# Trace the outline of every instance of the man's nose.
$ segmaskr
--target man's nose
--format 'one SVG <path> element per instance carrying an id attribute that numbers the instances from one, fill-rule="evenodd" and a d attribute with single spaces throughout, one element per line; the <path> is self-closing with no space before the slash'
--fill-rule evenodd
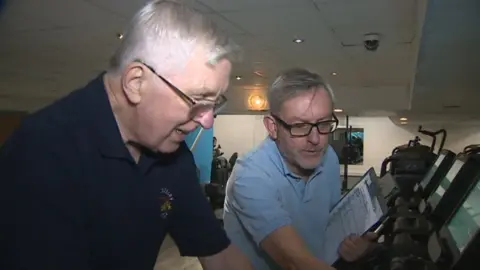
<path id="1" fill-rule="evenodd" d="M 214 115 L 213 110 L 209 110 L 209 111 L 202 113 L 194 117 L 194 121 L 198 123 L 205 129 L 210 129 L 213 125 L 214 119 Z"/>
<path id="2" fill-rule="evenodd" d="M 322 134 L 319 133 L 318 128 L 314 126 L 311 131 L 309 135 L 308 136 L 308 141 L 313 144 L 316 145 L 320 143 L 320 141 Z"/>

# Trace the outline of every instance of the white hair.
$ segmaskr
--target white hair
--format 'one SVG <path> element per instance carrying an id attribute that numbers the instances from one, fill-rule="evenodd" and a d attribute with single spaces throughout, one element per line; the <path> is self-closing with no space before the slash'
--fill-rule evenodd
<path id="1" fill-rule="evenodd" d="M 241 54 L 240 48 L 226 35 L 206 16 L 195 10 L 182 1 L 178 0 L 156 0 L 148 3 L 136 13 L 123 35 L 120 46 L 113 56 L 110 63 L 110 71 L 119 72 L 129 64 L 136 60 L 144 61 L 158 70 L 165 72 L 180 68 L 185 65 L 195 49 L 200 47 L 207 50 L 208 63 L 213 65 L 223 58 L 233 62 L 240 60 Z"/>

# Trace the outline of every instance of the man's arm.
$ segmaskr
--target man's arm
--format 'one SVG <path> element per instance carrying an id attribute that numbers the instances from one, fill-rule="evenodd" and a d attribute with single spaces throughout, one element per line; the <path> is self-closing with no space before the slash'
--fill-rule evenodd
<path id="1" fill-rule="evenodd" d="M 0 152 L 0 211 L 1 215 L 0 230 L 0 269 L 19 270 L 86 270 L 90 269 L 89 262 L 89 253 L 86 234 L 84 230 L 84 221 L 81 214 L 85 203 L 80 199 L 82 190 L 79 185 L 73 168 L 78 165 L 69 163 L 69 155 L 75 155 L 74 151 L 66 145 L 60 149 L 59 144 L 64 144 L 66 138 L 59 138 L 65 134 L 54 135 L 36 128 L 28 128 L 22 127 L 4 146 Z"/>
<path id="2" fill-rule="evenodd" d="M 204 269 L 209 270 L 252 270 L 250 264 L 245 256 L 231 244 L 219 222 L 216 218 L 210 205 L 201 189 L 196 172 L 196 168 L 191 153 L 186 153 L 184 157 L 182 170 L 184 182 L 180 192 L 177 196 L 173 211 L 169 232 L 176 243 L 182 256 L 198 257 Z"/>
<path id="3" fill-rule="evenodd" d="M 244 227 L 252 237 L 257 244 L 271 256 L 283 269 L 294 270 L 325 270 L 333 268 L 313 256 L 306 246 L 301 238 L 291 225 L 291 219 L 289 214 L 282 206 L 277 195 L 277 190 L 274 183 L 267 174 L 253 164 L 249 164 L 248 161 L 240 160 L 236 165 L 236 169 L 232 174 L 233 183 L 231 193 L 234 199 L 232 205 L 233 209 Z"/>
<path id="4" fill-rule="evenodd" d="M 227 269 L 232 270 L 253 270 L 253 269 L 248 261 L 248 258 L 237 248 L 231 244 L 228 248 L 215 255 L 207 257 L 199 257 L 199 260 L 204 270 L 223 270 Z"/>
<path id="5" fill-rule="evenodd" d="M 288 225 L 277 229 L 265 238 L 260 244 L 263 249 L 284 269 L 293 270 L 324 270 L 335 269 L 313 256 L 306 247 L 303 241 L 291 225 Z"/>

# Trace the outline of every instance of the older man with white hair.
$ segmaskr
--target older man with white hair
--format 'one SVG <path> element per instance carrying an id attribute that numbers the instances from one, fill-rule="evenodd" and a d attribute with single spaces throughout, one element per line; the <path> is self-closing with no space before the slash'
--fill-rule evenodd
<path id="1" fill-rule="evenodd" d="M 214 215 L 200 188 L 192 155 L 184 142 L 185 135 L 200 126 L 207 128 L 212 127 L 214 114 L 227 101 L 223 95 L 228 86 L 232 62 L 237 58 L 237 49 L 233 42 L 221 33 L 209 19 L 179 1 L 154 1 L 147 4 L 135 15 L 123 37 L 107 71 L 66 97 L 27 117 L 2 148 L 0 152 L 0 195 L 1 201 L 0 246 L 0 269 L 17 270 L 149 270 L 153 268 L 160 247 L 166 234 L 171 234 L 182 255 L 199 257 L 202 267 L 209 270 L 252 269 L 246 258 L 233 247 Z"/>

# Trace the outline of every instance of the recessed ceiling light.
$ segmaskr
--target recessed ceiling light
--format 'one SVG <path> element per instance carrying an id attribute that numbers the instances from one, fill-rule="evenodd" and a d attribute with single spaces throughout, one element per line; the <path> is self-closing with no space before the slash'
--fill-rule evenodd
<path id="1" fill-rule="evenodd" d="M 123 40 L 124 35 L 120 33 L 117 33 L 117 38 L 121 40 L 122 38 Z"/>
<path id="2" fill-rule="evenodd" d="M 236 80 L 241 80 L 243 78 L 240 76 L 236 76 Z"/>
<path id="3" fill-rule="evenodd" d="M 295 43 L 300 44 L 298 43 L 303 43 L 304 41 L 304 39 L 296 38 L 292 41 Z"/>
<path id="4" fill-rule="evenodd" d="M 399 124 L 404 125 L 408 124 L 406 123 L 408 122 L 404 122 L 404 121 Z"/>
<path id="5" fill-rule="evenodd" d="M 335 76 L 338 74 L 336 72 L 332 72 L 332 75 Z"/>
<path id="6" fill-rule="evenodd" d="M 400 118 L 400 121 L 407 121 L 408 119 L 404 117 Z"/>
<path id="7" fill-rule="evenodd" d="M 334 108 L 334 112 L 343 112 L 343 109 L 337 109 L 339 108 L 335 109 Z"/>

